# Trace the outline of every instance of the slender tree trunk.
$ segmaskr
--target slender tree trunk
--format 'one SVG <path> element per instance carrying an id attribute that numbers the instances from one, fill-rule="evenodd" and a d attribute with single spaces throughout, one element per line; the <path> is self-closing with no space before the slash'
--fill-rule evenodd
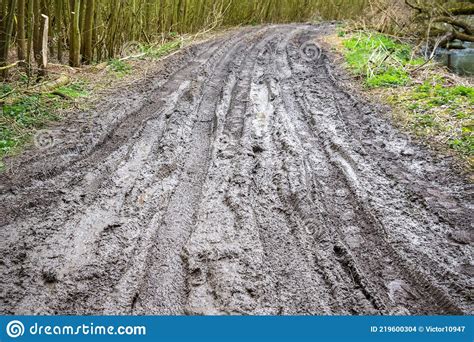
<path id="1" fill-rule="evenodd" d="M 0 4 L 0 24 L 4 25 L 3 24 L 3 21 L 6 15 L 7 11 L 7 9 L 8 1 L 5 1 Z"/>
<path id="2" fill-rule="evenodd" d="M 47 49 L 47 44 L 44 43 L 45 41 L 44 33 L 48 33 L 47 26 L 45 30 L 45 24 L 48 24 L 47 16 L 41 14 L 41 0 L 33 0 L 33 14 L 34 18 L 33 25 L 33 45 L 34 57 L 38 67 L 38 74 L 39 80 L 46 75 L 46 65 L 47 61 L 46 57 L 48 52 Z M 47 43 L 47 36 L 46 41 Z"/>
<path id="3" fill-rule="evenodd" d="M 46 75 L 46 71 L 48 63 L 48 44 L 49 22 L 49 18 L 47 15 L 43 14 L 41 15 L 42 21 L 42 39 L 41 60 L 41 64 L 40 68 L 42 76 Z"/>
<path id="4" fill-rule="evenodd" d="M 25 0 L 18 0 L 17 17 L 17 55 L 19 60 L 25 60 L 26 56 L 27 43 L 26 39 L 25 28 L 25 7 L 26 3 Z M 22 64 L 25 65 L 24 61 Z"/>
<path id="5" fill-rule="evenodd" d="M 33 47 L 34 59 L 41 70 L 41 64 L 42 60 L 41 55 L 42 55 L 41 51 L 42 47 L 41 23 L 41 19 L 40 0 L 33 0 L 33 38 L 32 36 L 33 43 Z"/>
<path id="6" fill-rule="evenodd" d="M 57 58 L 60 64 L 61 62 L 62 64 L 63 54 L 63 40 L 62 23 L 63 1 L 64 0 L 56 0 L 55 3 L 55 30 L 57 41 Z"/>
<path id="7" fill-rule="evenodd" d="M 84 43 L 83 45 L 84 37 L 84 33 L 85 13 L 87 0 L 81 0 L 79 11 L 79 30 L 81 37 L 81 39 L 80 52 L 82 56 L 84 53 Z"/>
<path id="8" fill-rule="evenodd" d="M 92 28 L 92 51 L 93 55 L 95 52 L 95 57 L 99 62 L 100 58 L 98 58 L 99 54 L 99 50 L 102 48 L 99 45 L 100 37 L 98 29 L 97 30 L 98 24 L 98 11 L 94 10 Z M 95 5 L 95 9 L 97 8 L 96 6 L 99 6 L 99 4 Z"/>
<path id="9" fill-rule="evenodd" d="M 27 15 L 26 19 L 27 23 L 27 58 L 26 56 L 27 62 L 27 67 L 28 83 L 32 75 L 32 55 L 33 51 L 34 31 L 34 0 L 28 0 L 27 7 Z"/>
<path id="10" fill-rule="evenodd" d="M 86 9 L 84 26 L 83 37 L 83 47 L 84 45 L 83 54 L 83 58 L 86 64 L 91 64 L 93 57 L 92 39 L 93 27 L 94 5 L 94 0 L 86 0 Z"/>
<path id="11" fill-rule="evenodd" d="M 16 0 L 10 0 L 9 5 L 4 13 L 4 17 L 2 20 L 0 30 L 0 68 L 7 64 L 10 45 L 13 28 L 14 18 L 14 12 L 16 5 Z M 9 74 L 8 69 L 3 69 L 1 76 L 3 79 L 7 79 Z"/>
<path id="12" fill-rule="evenodd" d="M 70 31 L 70 37 L 69 62 L 71 66 L 75 67 L 79 67 L 81 63 L 80 62 L 80 55 L 81 37 L 79 27 L 80 15 L 79 10 L 80 12 L 80 6 L 81 0 L 71 0 L 71 15 L 70 26 L 71 24 Z"/>

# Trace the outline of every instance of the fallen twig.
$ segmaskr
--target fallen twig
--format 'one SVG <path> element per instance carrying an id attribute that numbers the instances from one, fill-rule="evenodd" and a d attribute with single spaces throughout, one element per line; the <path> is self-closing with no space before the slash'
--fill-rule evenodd
<path id="1" fill-rule="evenodd" d="M 0 70 L 4 70 L 9 69 L 13 67 L 14 67 L 20 63 L 24 62 L 24 60 L 21 60 L 17 61 L 9 65 L 8 65 L 1 67 L 0 66 Z"/>

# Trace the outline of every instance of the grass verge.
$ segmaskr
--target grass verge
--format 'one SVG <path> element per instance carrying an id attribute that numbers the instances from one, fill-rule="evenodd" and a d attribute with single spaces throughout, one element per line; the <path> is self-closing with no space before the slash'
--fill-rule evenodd
<path id="1" fill-rule="evenodd" d="M 127 56 L 99 64 L 76 69 L 57 64 L 51 64 L 49 68 L 49 77 L 41 84 L 31 84 L 26 74 L 19 69 L 14 72 L 11 81 L 7 83 L 0 83 L 0 172 L 6 167 L 3 162 L 5 157 L 12 156 L 22 151 L 24 147 L 31 143 L 33 135 L 39 130 L 46 128 L 66 116 L 68 112 L 77 109 L 85 110 L 92 104 L 104 93 L 134 82 L 145 77 L 156 68 L 160 59 L 176 51 L 193 41 L 193 37 L 176 36 L 171 39 L 155 44 L 133 44 L 133 49 L 127 50 Z M 57 80 L 62 78 L 68 80 L 48 89 L 50 84 L 55 84 Z"/>
<path id="2" fill-rule="evenodd" d="M 414 48 L 408 44 L 376 32 L 364 31 L 350 32 L 340 29 L 337 34 L 327 37 L 326 41 L 335 51 L 343 56 L 347 68 L 362 84 L 365 92 L 392 106 L 397 120 L 403 127 L 434 147 L 448 152 L 461 159 L 471 172 L 474 168 L 474 88 L 471 80 L 454 75 L 433 61 L 427 61 L 417 56 Z"/>
<path id="3" fill-rule="evenodd" d="M 14 154 L 21 150 L 21 147 L 30 141 L 32 135 L 35 131 L 44 127 L 49 123 L 59 120 L 61 111 L 72 106 L 77 99 L 88 95 L 86 83 L 75 81 L 50 91 L 25 90 L 29 88 L 20 81 L 14 84 L 15 88 L 12 88 L 13 84 L 1 84 L 0 90 L 0 170 L 4 167 L 1 161 L 5 156 Z"/>

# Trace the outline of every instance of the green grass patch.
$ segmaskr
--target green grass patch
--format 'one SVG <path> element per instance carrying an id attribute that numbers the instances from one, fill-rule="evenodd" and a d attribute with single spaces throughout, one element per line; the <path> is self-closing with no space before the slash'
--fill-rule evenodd
<path id="1" fill-rule="evenodd" d="M 55 105 L 50 103 L 49 98 L 43 95 L 23 95 L 18 97 L 12 102 L 2 106 L 0 114 L 0 158 L 12 153 L 19 147 L 26 143 L 29 139 L 32 130 L 41 128 L 47 122 L 57 120 L 51 109 Z"/>
<path id="2" fill-rule="evenodd" d="M 1 83 L 0 86 L 0 98 L 5 96 L 12 92 L 13 89 L 12 86 L 6 83 Z"/>
<path id="3" fill-rule="evenodd" d="M 456 84 L 446 81 L 446 71 L 437 67 L 432 63 L 426 63 L 423 58 L 416 57 L 412 46 L 375 32 L 347 32 L 342 28 L 338 28 L 337 35 L 342 43 L 341 51 L 344 56 L 348 69 L 356 76 L 362 79 L 364 86 L 368 89 L 373 90 L 392 105 L 401 110 L 401 120 L 412 132 L 437 144 L 454 150 L 458 155 L 467 160 L 470 166 L 474 168 L 474 88 L 464 84 Z M 418 69 L 428 70 L 426 73 L 413 72 Z"/>
<path id="4" fill-rule="evenodd" d="M 110 59 L 112 60 L 108 61 L 108 65 L 111 71 L 115 73 L 118 77 L 123 77 L 131 73 L 132 69 L 131 65 L 125 61 L 123 61 L 119 59 Z"/>
<path id="5" fill-rule="evenodd" d="M 345 37 L 343 41 L 344 51 L 345 58 L 350 70 L 357 75 L 363 77 L 365 85 L 370 88 L 399 86 L 408 84 L 410 80 L 408 69 L 409 66 L 415 66 L 423 63 L 423 59 L 413 58 L 412 48 L 407 44 L 400 43 L 389 37 L 376 33 L 359 32 L 348 36 L 339 34 L 340 36 Z"/>
<path id="6" fill-rule="evenodd" d="M 93 89 L 92 85 L 97 84 L 94 79 L 87 83 L 88 77 L 82 77 L 78 80 L 45 93 L 39 92 L 39 87 L 32 83 L 26 74 L 21 74 L 11 83 L 0 83 L 0 171 L 4 168 L 3 159 L 7 156 L 13 155 L 21 151 L 22 147 L 31 142 L 33 136 L 37 130 L 42 129 L 52 122 L 60 119 L 60 110 L 69 108 L 76 103 L 82 103 L 78 99 L 89 96 Z M 189 38 L 183 37 L 172 31 L 168 36 L 166 41 L 159 44 L 137 44 L 135 54 L 118 59 L 112 59 L 105 63 L 110 77 L 120 79 L 132 74 L 135 66 L 133 59 L 158 59 L 180 49 Z M 110 78 L 104 77 L 103 85 Z M 103 66 L 97 69 L 102 70 Z"/>
<path id="7" fill-rule="evenodd" d="M 77 83 L 72 83 L 68 85 L 59 87 L 54 91 L 53 95 L 57 95 L 65 97 L 70 99 L 74 99 L 87 96 L 90 93 L 86 90 L 86 86 L 84 82 L 75 82 Z"/>
<path id="8" fill-rule="evenodd" d="M 403 108 L 406 116 L 406 120 L 413 131 L 421 136 L 434 139 L 445 144 L 450 148 L 458 152 L 463 156 L 471 160 L 474 156 L 474 136 L 473 132 L 474 122 L 474 88 L 463 85 L 451 85 L 440 78 L 436 77 L 431 80 L 427 80 L 423 84 L 404 88 L 399 94 L 392 95 L 389 99 L 391 102 Z"/>
<path id="9" fill-rule="evenodd" d="M 10 86 L 4 84 L 0 86 L 0 98 L 4 94 L 8 94 L 0 105 L 0 161 L 6 156 L 14 154 L 30 141 L 32 135 L 36 130 L 44 128 L 47 124 L 60 119 L 58 113 L 60 109 L 66 109 L 72 106 L 74 99 L 88 95 L 85 82 L 77 82 L 64 86 L 60 87 L 49 93 L 18 93 Z M 0 162 L 0 171 L 4 165 Z"/>
<path id="10" fill-rule="evenodd" d="M 181 48 L 182 46 L 182 40 L 180 39 L 175 39 L 170 41 L 169 41 L 159 45 L 143 45 L 142 48 L 143 53 L 145 53 L 145 56 L 153 58 L 160 58 L 169 54 Z"/>
<path id="11" fill-rule="evenodd" d="M 159 44 L 150 45 L 144 44 L 139 45 L 136 47 L 137 51 L 136 55 L 126 56 L 121 59 L 112 59 L 108 61 L 108 65 L 110 70 L 116 74 L 120 78 L 125 76 L 131 73 L 133 69 L 132 65 L 127 62 L 124 58 L 134 58 L 141 59 L 150 58 L 157 59 L 167 55 L 179 49 L 183 46 L 183 40 L 180 38 L 175 38 L 175 35 L 169 34 L 173 39 L 169 41 Z"/>

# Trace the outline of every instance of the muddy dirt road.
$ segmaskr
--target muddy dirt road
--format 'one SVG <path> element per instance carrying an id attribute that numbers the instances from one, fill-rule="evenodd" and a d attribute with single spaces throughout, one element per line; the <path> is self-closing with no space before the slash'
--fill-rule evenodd
<path id="1" fill-rule="evenodd" d="M 0 278 L 1 314 L 441 314 L 473 314 L 472 205 L 472 186 L 453 172 L 448 160 L 435 157 L 392 127 L 386 117 L 386 109 L 368 104 L 343 86 L 344 77 L 326 52 L 315 47 L 322 35 L 330 32 L 332 26 L 284 25 L 240 29 L 195 46 L 165 60 L 160 71 L 149 80 L 104 99 L 96 111 L 73 118 L 44 138 L 51 146 L 10 161 L 10 171 L 1 176 L 0 201 Z"/>

